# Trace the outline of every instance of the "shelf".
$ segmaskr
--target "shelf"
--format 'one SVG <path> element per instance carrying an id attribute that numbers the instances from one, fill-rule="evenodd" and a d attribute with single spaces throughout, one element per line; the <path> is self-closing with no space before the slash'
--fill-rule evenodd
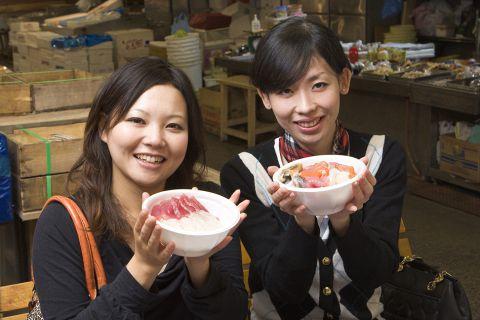
<path id="1" fill-rule="evenodd" d="M 470 44 L 474 44 L 474 39 L 472 38 L 466 38 L 446 37 L 425 36 L 419 36 L 418 39 L 419 42 L 434 42 L 451 43 Z"/>
<path id="2" fill-rule="evenodd" d="M 463 178 L 455 176 L 451 174 L 441 170 L 438 168 L 434 167 L 430 167 L 429 170 L 429 174 L 432 178 L 440 180 L 466 189 L 480 193 L 480 184 L 478 183 L 473 183 Z"/>

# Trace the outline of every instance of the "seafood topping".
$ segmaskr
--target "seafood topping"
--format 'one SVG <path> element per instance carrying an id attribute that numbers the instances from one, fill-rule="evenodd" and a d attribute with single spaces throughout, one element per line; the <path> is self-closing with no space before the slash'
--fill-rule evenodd
<path id="1" fill-rule="evenodd" d="M 302 168 L 301 164 L 285 169 L 280 176 L 280 181 L 283 183 L 291 183 L 294 187 L 309 188 L 314 188 L 325 187 L 341 183 L 356 176 L 355 175 L 355 169 L 351 166 L 345 165 L 334 162 L 328 162 L 323 161 Z"/>
<path id="2" fill-rule="evenodd" d="M 210 213 L 195 197 L 182 194 L 182 195 L 161 201 L 152 208 L 151 215 L 164 224 L 175 228 L 187 231 L 210 231 L 216 229 L 222 228 L 222 224 L 218 218 Z"/>

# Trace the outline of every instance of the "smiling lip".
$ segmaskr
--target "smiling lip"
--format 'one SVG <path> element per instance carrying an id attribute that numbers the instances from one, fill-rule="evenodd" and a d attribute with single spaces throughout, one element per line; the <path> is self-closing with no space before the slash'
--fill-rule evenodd
<path id="1" fill-rule="evenodd" d="M 136 153 L 138 154 L 134 154 L 134 158 L 144 167 L 149 168 L 158 168 L 160 165 L 166 161 L 166 158 L 162 156 L 157 154 L 141 153 Z"/>
<path id="2" fill-rule="evenodd" d="M 323 118 L 323 117 L 324 116 L 313 119 L 304 120 L 298 121 L 294 121 L 294 122 L 301 133 L 310 134 L 317 132 L 319 128 Z"/>

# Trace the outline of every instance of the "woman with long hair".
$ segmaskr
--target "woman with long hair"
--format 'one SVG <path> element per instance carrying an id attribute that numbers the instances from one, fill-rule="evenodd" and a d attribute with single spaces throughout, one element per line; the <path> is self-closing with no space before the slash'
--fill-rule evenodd
<path id="1" fill-rule="evenodd" d="M 125 65 L 112 74 L 94 100 L 86 125 L 82 156 L 73 167 L 69 182 L 78 185 L 71 197 L 82 209 L 94 234 L 108 281 L 91 302 L 86 287 L 80 245 L 72 222 L 64 207 L 58 203 L 50 203 L 42 212 L 35 231 L 33 249 L 33 270 L 36 288 L 44 319 L 244 319 L 247 312 L 247 296 L 244 286 L 238 235 L 228 236 L 207 255 L 189 258 L 172 255 L 175 243 L 160 243 L 161 228 L 147 212 L 141 211 L 142 197 L 169 189 L 195 187 L 220 194 L 219 186 L 201 181 L 204 164 L 204 149 L 201 114 L 191 83 L 183 72 L 158 58 L 145 57 Z M 230 199 L 236 203 L 240 193 L 236 190 Z M 244 202 L 238 206 L 242 211 L 248 203 Z"/>

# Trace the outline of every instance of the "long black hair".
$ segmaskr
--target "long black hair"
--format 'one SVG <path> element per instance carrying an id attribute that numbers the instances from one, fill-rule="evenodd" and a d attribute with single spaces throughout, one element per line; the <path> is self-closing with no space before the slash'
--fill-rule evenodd
<path id="1" fill-rule="evenodd" d="M 194 90 L 187 76 L 179 69 L 165 62 L 157 57 L 143 57 L 123 66 L 113 73 L 96 95 L 86 123 L 82 155 L 74 165 L 69 176 L 69 189 L 75 191 L 75 195 L 83 209 L 95 234 L 109 234 L 115 238 L 124 239 L 131 236 L 131 229 L 125 218 L 120 205 L 112 192 L 112 161 L 108 147 L 100 138 L 103 131 L 108 131 L 124 118 L 132 106 L 144 92 L 157 85 L 169 84 L 179 90 L 186 102 L 188 119 L 188 143 L 185 157 L 179 168 L 167 179 L 166 188 L 191 188 L 201 179 L 205 166 L 205 153 L 202 128 L 203 122 Z M 77 188 L 71 187 L 77 183 Z M 195 166 L 198 161 L 201 165 Z"/>
<path id="2" fill-rule="evenodd" d="M 340 75 L 345 68 L 350 69 L 350 64 L 344 53 L 339 40 L 332 30 L 323 25 L 320 19 L 314 15 L 305 17 L 291 17 L 272 28 L 260 41 L 256 50 L 251 76 L 253 85 L 266 94 L 278 92 L 291 86 L 305 75 L 310 65 L 312 58 L 317 57 L 323 58 L 336 74 Z"/>

